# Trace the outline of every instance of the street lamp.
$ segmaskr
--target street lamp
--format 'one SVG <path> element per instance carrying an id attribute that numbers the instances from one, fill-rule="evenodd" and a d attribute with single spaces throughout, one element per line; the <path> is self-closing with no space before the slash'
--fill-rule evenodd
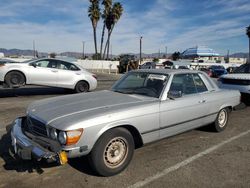
<path id="1" fill-rule="evenodd" d="M 82 45 L 83 49 L 82 54 L 82 59 L 85 59 L 85 54 L 84 49 L 85 45 L 85 41 L 82 41 L 83 47 Z"/>
<path id="2" fill-rule="evenodd" d="M 142 56 L 142 39 L 143 37 L 141 35 L 140 40 L 140 56 L 139 63 L 141 66 Z"/>
<path id="3" fill-rule="evenodd" d="M 167 46 L 165 48 L 166 58 L 167 60 L 167 53 L 168 49 Z"/>

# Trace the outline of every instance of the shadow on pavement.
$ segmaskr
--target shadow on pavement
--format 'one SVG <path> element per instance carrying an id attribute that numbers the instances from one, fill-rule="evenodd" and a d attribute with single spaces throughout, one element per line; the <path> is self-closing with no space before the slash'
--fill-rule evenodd
<path id="1" fill-rule="evenodd" d="M 100 176 L 91 168 L 88 158 L 88 156 L 84 156 L 79 158 L 70 159 L 68 163 L 70 166 L 83 173 L 93 176 Z"/>
<path id="2" fill-rule="evenodd" d="M 51 95 L 66 94 L 70 94 L 74 93 L 70 90 L 65 89 L 61 88 L 45 87 L 29 87 L 25 88 L 26 87 L 22 88 L 6 89 L 2 88 L 0 90 L 0 98 L 9 97 L 25 96 L 38 95 Z"/>
<path id="3" fill-rule="evenodd" d="M 0 140 L 0 156 L 3 160 L 5 164 L 3 166 L 4 169 L 9 171 L 13 170 L 17 172 L 21 172 L 36 173 L 41 174 L 44 172 L 43 168 L 48 168 L 58 166 L 58 164 L 56 163 L 47 163 L 46 161 L 42 161 L 28 160 L 26 161 L 19 158 L 18 156 L 14 155 L 14 152 L 11 143 L 11 131 L 12 125 L 9 125 L 6 127 L 7 133 L 2 136 Z M 90 175 L 97 176 L 97 175 L 91 168 L 89 164 L 88 159 L 87 157 L 80 157 L 82 158 L 70 159 L 69 161 L 69 165 L 74 168 L 83 173 Z"/>
<path id="4" fill-rule="evenodd" d="M 0 156 L 3 160 L 5 163 L 2 167 L 6 170 L 14 170 L 18 172 L 25 172 L 32 173 L 37 172 L 35 173 L 41 174 L 43 173 L 43 169 L 41 168 L 47 168 L 52 167 L 58 165 L 54 163 L 47 163 L 44 161 L 39 161 L 41 162 L 35 161 L 26 161 L 19 158 L 15 155 L 11 144 L 11 133 L 10 135 L 12 125 L 9 125 L 6 127 L 7 133 L 1 137 L 0 142 Z"/>

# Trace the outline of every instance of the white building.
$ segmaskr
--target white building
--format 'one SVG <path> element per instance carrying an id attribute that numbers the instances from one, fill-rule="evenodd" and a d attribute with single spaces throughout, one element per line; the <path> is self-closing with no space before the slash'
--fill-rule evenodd
<path id="1" fill-rule="evenodd" d="M 229 63 L 241 64 L 245 64 L 247 62 L 247 58 L 241 58 L 229 57 Z"/>
<path id="2" fill-rule="evenodd" d="M 4 57 L 4 53 L 0 52 L 0 58 L 3 58 Z"/>

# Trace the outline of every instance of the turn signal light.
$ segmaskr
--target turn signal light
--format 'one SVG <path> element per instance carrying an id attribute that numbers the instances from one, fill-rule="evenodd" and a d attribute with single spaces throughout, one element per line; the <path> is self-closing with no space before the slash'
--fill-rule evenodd
<path id="1" fill-rule="evenodd" d="M 66 134 L 67 134 L 66 145 L 69 145 L 76 144 L 79 140 L 83 132 L 83 129 L 76 129 L 78 130 L 67 131 Z"/>

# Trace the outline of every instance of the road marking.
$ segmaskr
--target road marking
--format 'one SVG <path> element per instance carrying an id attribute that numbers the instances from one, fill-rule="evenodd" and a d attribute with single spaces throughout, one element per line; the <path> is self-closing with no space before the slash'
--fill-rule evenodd
<path id="1" fill-rule="evenodd" d="M 128 187 L 131 188 L 139 188 L 144 186 L 170 173 L 171 172 L 172 172 L 179 169 L 180 168 L 185 166 L 198 159 L 199 158 L 203 157 L 203 156 L 208 154 L 229 143 L 233 141 L 250 133 L 250 130 L 244 132 L 229 139 L 222 142 L 207 149 L 191 157 L 187 158 L 187 159 L 172 166 L 163 170 L 163 171 L 157 173 L 153 176 L 148 177 L 145 179 L 134 184 Z"/>

